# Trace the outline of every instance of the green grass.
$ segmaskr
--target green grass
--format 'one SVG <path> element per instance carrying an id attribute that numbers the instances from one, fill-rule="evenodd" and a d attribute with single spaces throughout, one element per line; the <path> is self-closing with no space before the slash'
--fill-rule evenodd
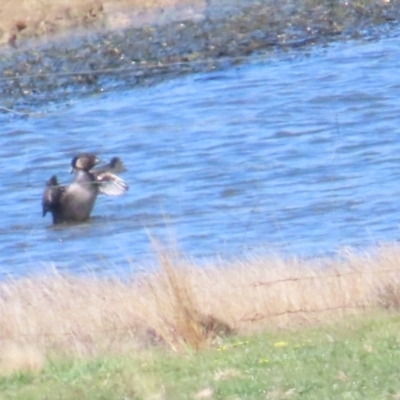
<path id="1" fill-rule="evenodd" d="M 203 398 L 214 399 L 353 399 L 400 399 L 400 316 L 393 314 L 382 314 L 374 317 L 360 317 L 321 327 L 310 327 L 291 330 L 269 332 L 251 336 L 226 338 L 208 350 L 196 352 L 189 350 L 178 354 L 162 348 L 143 349 L 131 354 L 104 356 L 93 358 L 80 358 L 63 359 L 55 355 L 48 360 L 44 369 L 36 373 L 21 373 L 0 377 L 0 399 L 105 399 L 169 399 L 173 400 Z"/>

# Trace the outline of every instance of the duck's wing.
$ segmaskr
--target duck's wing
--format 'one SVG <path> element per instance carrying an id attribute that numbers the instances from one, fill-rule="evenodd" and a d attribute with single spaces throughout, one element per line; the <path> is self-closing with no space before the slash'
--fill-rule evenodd
<path id="1" fill-rule="evenodd" d="M 54 174 L 46 183 L 46 186 L 43 193 L 42 198 L 42 212 L 43 218 L 47 212 L 54 210 L 58 205 L 62 194 L 64 191 L 64 187 L 59 185 L 57 178 Z"/>
<path id="2" fill-rule="evenodd" d="M 117 173 L 121 173 L 125 171 L 126 171 L 125 165 L 124 164 L 119 157 L 113 157 L 110 161 L 110 162 L 104 165 L 95 168 L 91 170 L 92 173 L 96 173 L 98 174 L 104 172 L 109 172 L 114 174 Z"/>
<path id="3" fill-rule="evenodd" d="M 111 196 L 119 196 L 125 194 L 128 189 L 128 185 L 121 178 L 114 174 L 109 172 L 101 172 L 95 174 L 95 178 L 99 188 L 99 193 Z"/>
<path id="4" fill-rule="evenodd" d="M 107 165 L 108 169 L 109 167 L 109 172 L 116 173 L 121 173 L 126 171 L 125 165 L 119 157 L 113 157 Z"/>

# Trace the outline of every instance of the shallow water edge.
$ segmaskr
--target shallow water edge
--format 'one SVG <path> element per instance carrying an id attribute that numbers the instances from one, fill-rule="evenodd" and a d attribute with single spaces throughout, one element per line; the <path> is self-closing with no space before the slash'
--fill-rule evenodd
<path id="1" fill-rule="evenodd" d="M 210 1 L 194 9 L 192 4 L 154 12 L 153 18 L 144 18 L 144 24 L 138 27 L 133 21 L 127 28 L 106 30 L 96 28 L 54 40 L 22 43 L 13 49 L 4 49 L 0 54 L 0 91 L 2 111 L 9 109 L 29 111 L 33 106 L 100 92 L 153 84 L 162 80 L 190 73 L 213 71 L 243 62 L 249 55 L 264 54 L 325 44 L 335 41 L 362 37 L 367 38 L 389 35 L 393 26 L 397 26 L 400 13 L 400 2 L 367 1 L 359 3 L 344 3 L 337 1 L 255 1 Z"/>

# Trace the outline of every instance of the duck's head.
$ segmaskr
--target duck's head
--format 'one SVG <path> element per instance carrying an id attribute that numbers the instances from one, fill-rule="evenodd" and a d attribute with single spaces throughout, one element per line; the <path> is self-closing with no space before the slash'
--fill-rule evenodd
<path id="1" fill-rule="evenodd" d="M 75 170 L 81 170 L 88 171 L 94 167 L 94 166 L 100 162 L 96 155 L 88 153 L 81 153 L 74 157 L 71 162 L 72 169 L 71 173 Z"/>

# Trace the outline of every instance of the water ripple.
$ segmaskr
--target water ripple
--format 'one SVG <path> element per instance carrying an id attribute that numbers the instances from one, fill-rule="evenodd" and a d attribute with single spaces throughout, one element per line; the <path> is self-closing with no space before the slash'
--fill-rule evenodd
<path id="1" fill-rule="evenodd" d="M 60 269 L 79 273 L 91 269 L 104 273 L 120 273 L 137 269 L 154 259 L 151 237 L 176 244 L 183 252 L 194 257 L 233 256 L 249 251 L 317 255 L 329 253 L 344 245 L 364 247 L 383 241 L 398 240 L 397 208 L 400 192 L 397 183 L 400 178 L 398 120 L 400 113 L 398 74 L 400 59 L 400 45 L 397 39 L 384 39 L 378 42 L 339 44 L 303 57 L 252 63 L 228 70 L 177 79 L 152 87 L 76 100 L 33 118 L 4 118 L 0 126 L 0 152 L 3 194 L 0 209 L 2 220 L 0 228 L 0 275 L 36 273 L 54 264 Z M 117 199 L 99 198 L 90 222 L 73 226 L 51 227 L 50 218 L 41 219 L 40 198 L 44 183 L 52 174 L 57 174 L 61 182 L 68 182 L 71 157 L 81 151 L 95 151 L 105 160 L 116 154 L 123 159 L 128 170 L 123 176 L 131 187 L 127 195 Z"/>

